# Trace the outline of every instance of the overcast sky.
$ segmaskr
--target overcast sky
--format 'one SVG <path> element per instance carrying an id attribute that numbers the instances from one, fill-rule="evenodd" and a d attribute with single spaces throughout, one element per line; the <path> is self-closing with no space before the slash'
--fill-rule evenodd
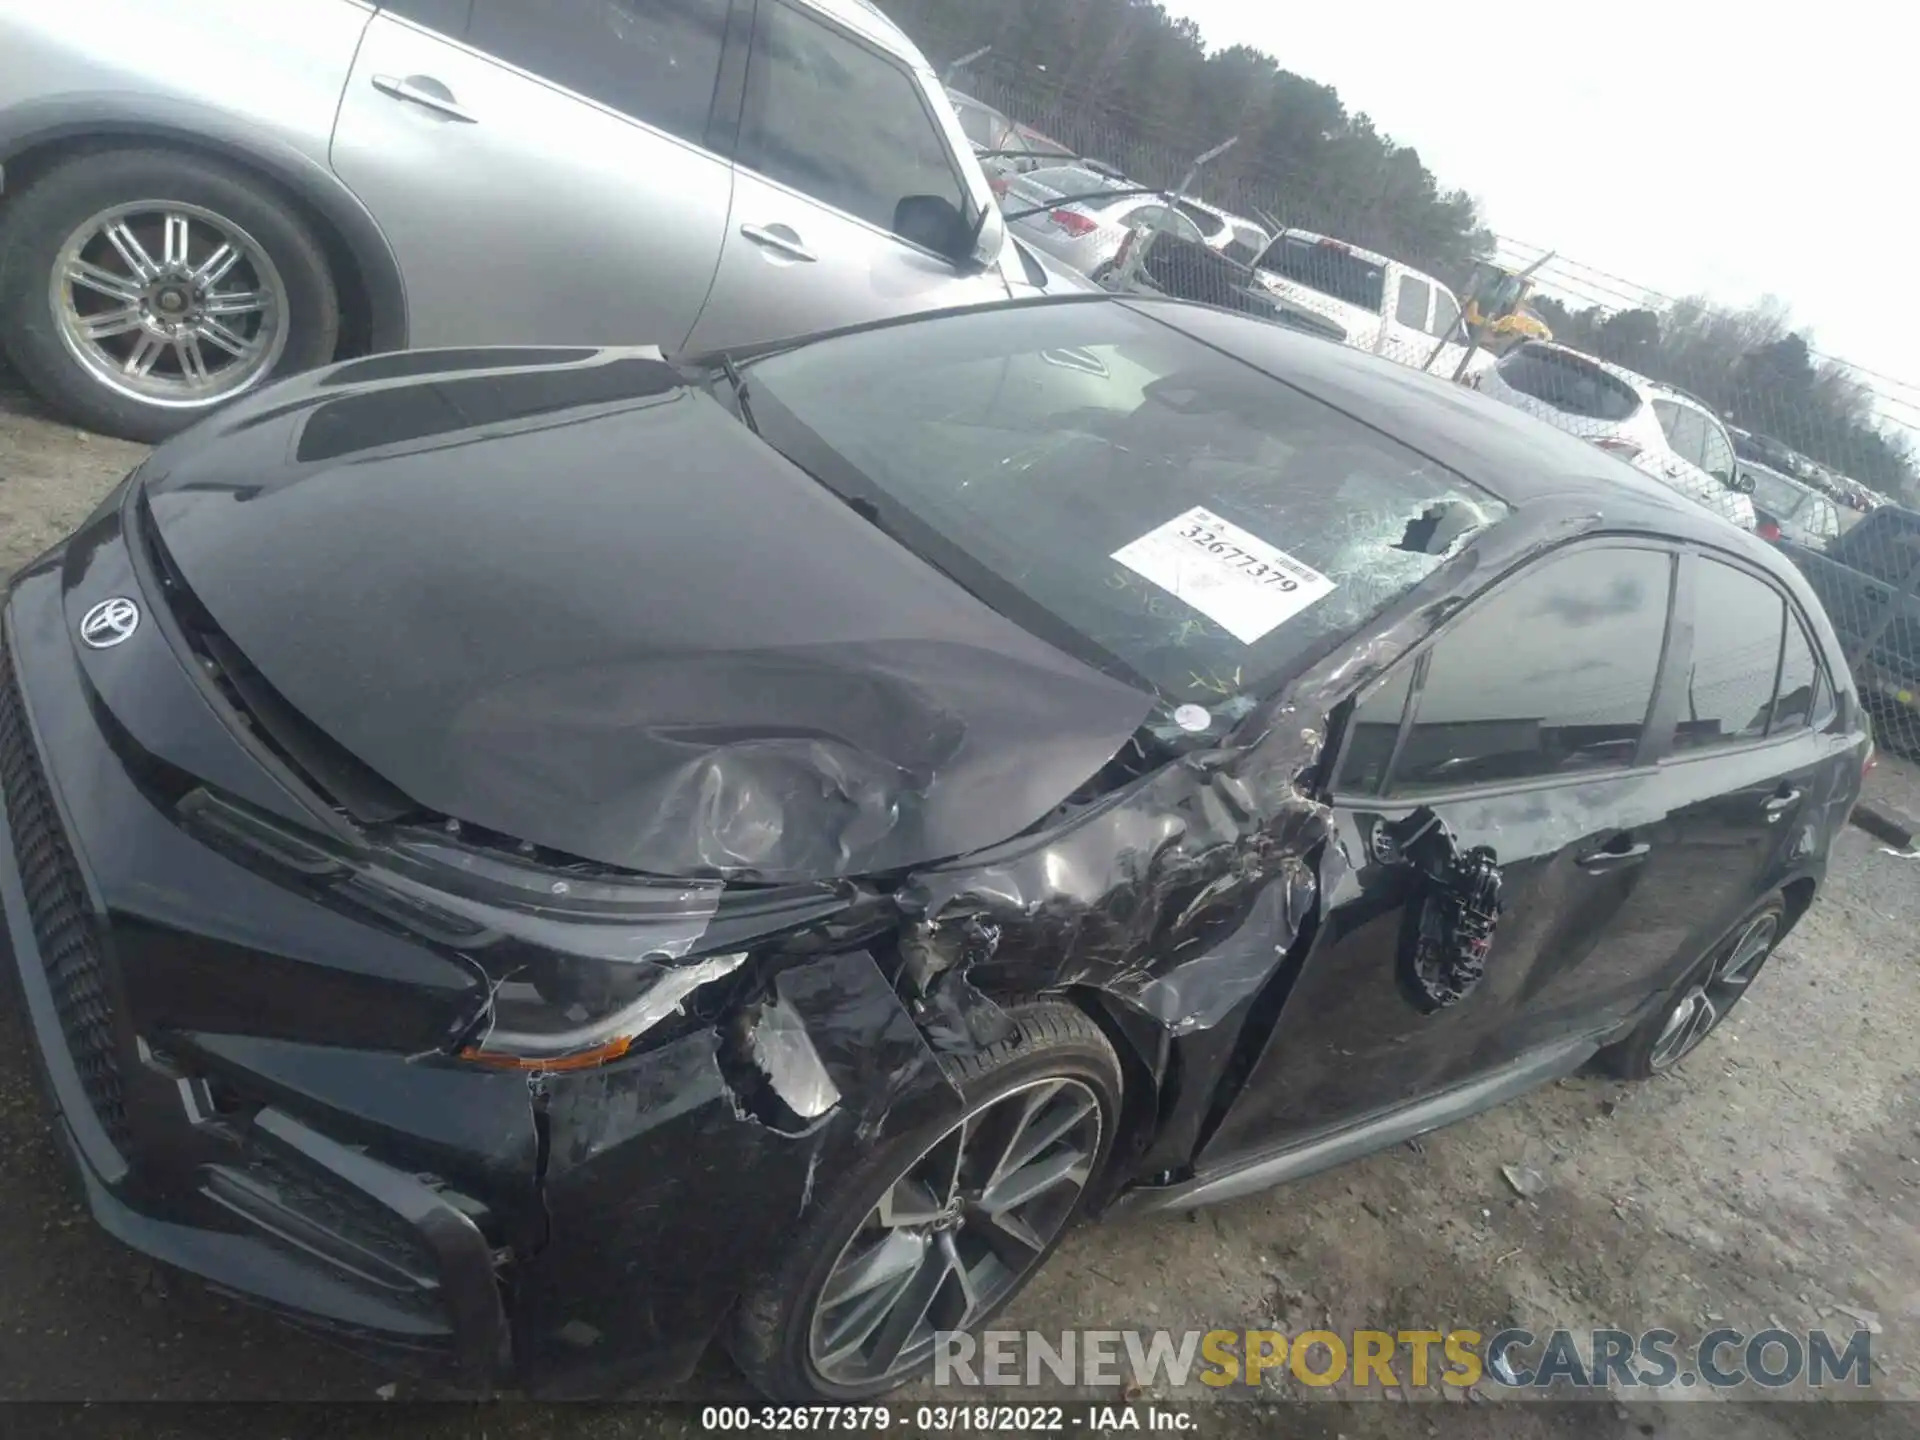
<path id="1" fill-rule="evenodd" d="M 1744 305 L 1770 293 L 1790 304 L 1795 324 L 1812 328 L 1815 348 L 1909 383 L 1906 389 L 1866 376 L 1889 402 L 1883 413 L 1920 427 L 1920 287 L 1913 236 L 1920 219 L 1920 13 L 1896 0 L 1828 0 L 1771 7 L 1698 0 L 1576 0 L 1571 6 L 1484 0 L 1462 6 L 1392 0 L 1286 6 L 1255 0 L 1163 0 L 1169 11 L 1195 19 L 1211 49 L 1245 42 L 1273 54 L 1284 68 L 1336 88 L 1350 111 L 1363 111 L 1399 143 L 1414 145 L 1443 186 L 1466 188 L 1499 235 L 1559 251 L 1555 288 L 1618 307 L 1639 288 Z M 1473 81 L 1474 57 L 1513 56 L 1506 73 L 1524 93 Z"/>

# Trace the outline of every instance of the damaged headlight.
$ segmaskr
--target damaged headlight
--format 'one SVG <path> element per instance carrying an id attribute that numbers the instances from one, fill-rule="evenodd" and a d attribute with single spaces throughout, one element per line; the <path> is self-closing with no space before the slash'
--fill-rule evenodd
<path id="1" fill-rule="evenodd" d="M 585 1069 L 621 1057 L 646 1033 L 676 1013 L 695 991 L 741 967 L 746 950 L 697 955 L 719 903 L 719 885 L 642 882 L 567 874 L 416 832 L 393 837 L 388 853 L 402 864 L 378 877 L 385 886 L 404 887 L 429 880 L 418 894 L 477 923 L 482 930 L 460 947 L 487 972 L 490 987 L 485 1010 L 457 1052 L 469 1062 L 523 1070 Z"/>
<path id="2" fill-rule="evenodd" d="M 484 1023 L 458 1053 L 467 1061 L 503 1068 L 544 1071 L 587 1068 L 621 1057 L 649 1030 L 677 1012 L 693 991 L 732 972 L 747 960 L 747 951 L 670 961 L 647 958 L 629 962 L 569 958 L 535 962 L 494 985 Z"/>
<path id="3" fill-rule="evenodd" d="M 623 1056 L 645 1034 L 678 1012 L 694 991 L 737 970 L 749 957 L 739 942 L 777 931 L 797 916 L 776 906 L 770 919 L 723 936 L 711 933 L 723 888 L 718 882 L 660 881 L 563 870 L 458 841 L 456 826 L 443 835 L 418 829 L 390 831 L 379 845 L 351 851 L 203 787 L 178 802 L 179 815 L 204 839 L 250 864 L 296 874 L 308 886 L 466 960 L 487 985 L 483 1007 L 457 1031 L 456 1052 L 469 1062 L 530 1071 L 588 1068 Z"/>

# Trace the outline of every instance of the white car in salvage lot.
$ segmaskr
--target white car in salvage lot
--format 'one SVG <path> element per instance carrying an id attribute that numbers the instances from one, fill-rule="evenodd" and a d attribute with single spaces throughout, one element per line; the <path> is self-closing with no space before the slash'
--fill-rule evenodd
<path id="1" fill-rule="evenodd" d="M 1484 395 L 1524 411 L 1598 446 L 1748 531 L 1757 529 L 1757 518 L 1748 496 L 1730 487 L 1735 472 L 1733 447 L 1720 421 L 1699 402 L 1626 369 L 1559 344 L 1527 340 L 1469 381 Z"/>
<path id="2" fill-rule="evenodd" d="M 1283 303 L 1327 317 L 1345 329 L 1347 344 L 1419 368 L 1429 368 L 1438 375 L 1451 376 L 1467 355 L 1466 346 L 1449 342 L 1433 353 L 1455 325 L 1461 307 L 1450 289 L 1437 279 L 1382 254 L 1309 231 L 1291 228 L 1281 231 L 1254 265 L 1258 283 Z M 1469 363 L 1469 374 L 1492 365 L 1493 357 L 1476 354 Z"/>

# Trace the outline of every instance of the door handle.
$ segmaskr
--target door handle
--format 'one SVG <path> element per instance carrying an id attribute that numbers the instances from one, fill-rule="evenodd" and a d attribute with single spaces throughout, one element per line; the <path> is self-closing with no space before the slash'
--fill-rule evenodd
<path id="1" fill-rule="evenodd" d="M 445 87 L 429 77 L 419 76 L 401 78 L 385 75 L 375 75 L 370 79 L 374 88 L 393 98 L 418 105 L 462 123 L 477 124 L 477 118 L 458 104 L 449 93 L 436 93 L 436 89 L 425 88 L 429 85 L 436 87 L 438 91 L 445 91 Z"/>
<path id="2" fill-rule="evenodd" d="M 792 259 L 804 262 L 814 262 L 819 257 L 800 243 L 797 237 L 790 238 L 773 229 L 744 223 L 740 228 L 740 234 L 754 243 L 778 252 Z"/>
<path id="3" fill-rule="evenodd" d="M 1779 793 L 1768 799 L 1763 806 L 1768 823 L 1775 823 L 1802 799 L 1803 791 L 1797 788 L 1792 788 Z"/>
<path id="4" fill-rule="evenodd" d="M 1647 855 L 1651 848 L 1647 842 L 1633 842 L 1622 845 L 1613 842 L 1607 847 L 1578 857 L 1575 863 L 1583 869 L 1598 870 L 1637 861 Z"/>

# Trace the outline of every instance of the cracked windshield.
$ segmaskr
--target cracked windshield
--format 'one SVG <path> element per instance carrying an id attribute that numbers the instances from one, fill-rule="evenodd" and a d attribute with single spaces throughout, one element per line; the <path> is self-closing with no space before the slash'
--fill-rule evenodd
<path id="1" fill-rule="evenodd" d="M 784 430 L 769 414 L 776 404 L 925 526 L 1168 697 L 1228 708 L 1277 681 L 1322 638 L 1351 630 L 1430 574 L 1453 544 L 1506 513 L 1500 501 L 1412 449 L 1239 361 L 1128 308 L 1079 306 L 1063 310 L 956 317 L 937 334 L 892 327 L 765 359 L 747 372 L 768 437 L 779 445 Z"/>
<path id="2" fill-rule="evenodd" d="M 1667 0 L 1279 5 L 1248 0 L 0 0 L 0 1415 L 122 1440 L 236 1432 L 402 1440 L 629 1440 L 792 1431 L 1524 1440 L 1909 1440 L 1920 1384 L 1920 289 L 1906 273 L 1920 9 L 1864 0 L 1763 9 Z M 287 1419 L 255 1401 L 339 1404 Z"/>

